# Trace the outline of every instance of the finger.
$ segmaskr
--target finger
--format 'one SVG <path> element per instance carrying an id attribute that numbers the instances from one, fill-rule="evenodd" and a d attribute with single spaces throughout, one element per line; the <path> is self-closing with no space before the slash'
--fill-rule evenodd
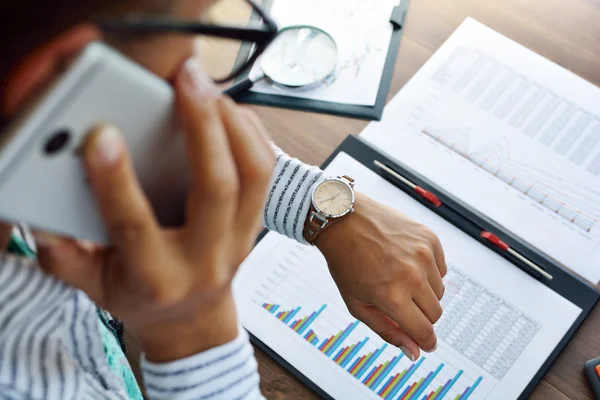
<path id="1" fill-rule="evenodd" d="M 401 329 L 409 335 L 419 346 L 423 350 L 429 352 L 434 351 L 437 347 L 437 339 L 431 322 L 419 307 L 414 302 L 408 301 L 387 301 L 374 305 L 379 309 L 390 317 L 394 321 L 398 324 Z"/>
<path id="2" fill-rule="evenodd" d="M 362 322 L 381 337 L 384 341 L 397 347 L 413 362 L 420 357 L 420 350 L 418 344 L 407 334 L 393 320 L 373 306 L 361 304 L 359 305 L 353 305 L 351 311 L 353 316 Z"/>
<path id="3" fill-rule="evenodd" d="M 88 176 L 99 210 L 108 232 L 113 242 L 128 258 L 133 257 L 140 261 L 144 261 L 147 257 L 151 257 L 151 250 L 159 246 L 160 242 L 159 237 L 160 231 L 148 202 L 138 182 L 126 149 L 125 143 L 120 133 L 115 127 L 108 125 L 100 125 L 90 133 L 84 147 L 85 162 Z"/>
<path id="4" fill-rule="evenodd" d="M 255 112 L 248 108 L 244 108 L 240 109 L 246 114 L 246 116 L 250 122 L 262 136 L 265 141 L 271 146 L 272 139 L 268 133 L 262 121 Z"/>
<path id="5" fill-rule="evenodd" d="M 253 232 L 256 226 L 260 224 L 263 206 L 265 201 L 267 186 L 270 179 L 275 158 L 273 151 L 247 113 L 240 112 L 241 108 L 229 99 L 223 99 L 219 104 L 221 113 L 237 168 L 240 181 L 240 200 L 237 212 L 237 224 L 240 231 L 243 235 Z"/>
<path id="6" fill-rule="evenodd" d="M 175 82 L 179 109 L 185 133 L 185 143 L 193 181 L 188 206 L 188 218 L 191 224 L 203 231 L 208 224 L 216 229 L 228 229 L 237 204 L 238 182 L 237 173 L 227 134 L 223 125 L 217 102 L 219 92 L 206 73 L 202 71 L 196 59 L 192 58 L 187 62 L 178 75 Z"/>
<path id="7" fill-rule="evenodd" d="M 441 316 L 443 311 L 440 303 L 437 296 L 434 291 L 432 287 L 425 284 L 416 294 L 413 298 L 415 303 L 421 310 L 431 323 L 434 324 L 438 321 Z"/>
<path id="8" fill-rule="evenodd" d="M 433 235 L 432 246 L 437 267 L 442 278 L 447 274 L 447 265 L 445 259 L 445 254 L 440 240 L 437 235 Z"/>
<path id="9" fill-rule="evenodd" d="M 100 306 L 104 305 L 103 290 L 103 262 L 106 258 L 105 250 L 101 250 L 97 248 L 91 249 L 81 246 L 75 241 L 58 237 L 47 233 L 34 232 L 37 249 L 37 253 L 40 266 L 45 272 L 66 283 L 85 292 L 90 298 Z"/>
<path id="10" fill-rule="evenodd" d="M 441 300 L 445 291 L 445 287 L 437 265 L 434 263 L 432 263 L 427 271 L 428 282 L 435 295 L 438 300 Z"/>

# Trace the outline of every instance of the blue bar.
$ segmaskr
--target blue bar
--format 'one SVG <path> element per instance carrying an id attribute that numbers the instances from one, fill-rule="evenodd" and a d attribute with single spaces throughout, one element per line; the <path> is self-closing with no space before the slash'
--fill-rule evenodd
<path id="1" fill-rule="evenodd" d="M 423 383 L 418 390 L 414 393 L 413 398 L 417 398 L 424 392 L 427 387 L 440 371 L 443 367 L 444 365 L 445 364 L 441 363 L 431 376 L 423 382 Z"/>
<path id="2" fill-rule="evenodd" d="M 401 394 L 398 398 L 398 400 L 402 398 L 411 388 L 411 385 L 409 385 Z M 400 386 L 399 384 L 398 389 Z M 390 397 L 389 395 L 388 398 Z"/>
<path id="3" fill-rule="evenodd" d="M 279 310 L 279 305 L 275 305 L 271 311 L 269 312 L 272 314 L 274 314 L 275 313 L 278 308 Z"/>
<path id="4" fill-rule="evenodd" d="M 374 382 L 370 385 L 371 390 L 375 390 L 383 380 L 386 375 L 392 370 L 402 357 L 403 353 L 400 354 L 400 355 L 394 358 L 382 372 L 375 382 L 374 380 Z"/>
<path id="5" fill-rule="evenodd" d="M 298 332 L 300 334 L 302 334 L 308 327 L 321 313 L 326 307 L 327 305 L 325 304 L 321 306 L 321 307 L 314 315 L 310 317 Z"/>
<path id="6" fill-rule="evenodd" d="M 380 395 L 382 394 L 384 390 L 383 389 L 394 379 L 394 375 L 392 375 L 386 382 L 382 387 L 378 393 L 378 395 L 382 396 Z"/>
<path id="7" fill-rule="evenodd" d="M 301 307 L 297 307 L 294 311 L 289 314 L 283 321 L 286 324 L 288 324 L 296 314 L 300 311 Z"/>
<path id="8" fill-rule="evenodd" d="M 362 382 L 364 384 L 365 384 L 369 377 L 371 373 L 373 373 L 378 367 L 379 366 L 374 366 L 369 374 L 367 374 L 365 378 Z"/>
<path id="9" fill-rule="evenodd" d="M 440 399 L 444 399 L 443 398 L 450 389 L 455 383 L 462 374 L 463 372 L 463 370 L 459 370 L 459 371 L 457 374 L 447 387 L 439 393 L 437 397 Z"/>
<path id="10" fill-rule="evenodd" d="M 357 326 L 358 326 L 359 322 L 358 320 L 352 324 L 348 326 L 343 334 L 335 341 L 325 355 L 329 356 L 333 353 L 348 336 Z"/>
<path id="11" fill-rule="evenodd" d="M 348 368 L 348 372 L 352 370 L 355 366 L 355 365 L 359 363 L 361 359 L 361 357 L 357 357 L 357 358 L 354 363 L 349 367 L 351 368 Z"/>
<path id="12" fill-rule="evenodd" d="M 335 361 L 335 357 L 336 358 L 347 348 L 343 347 L 345 348 L 341 348 L 340 350 L 333 358 Z"/>
<path id="13" fill-rule="evenodd" d="M 315 345 L 318 343 L 318 338 L 315 336 L 313 339 L 313 340 L 312 344 Z"/>
<path id="14" fill-rule="evenodd" d="M 308 331 L 306 335 L 303 337 L 306 339 L 309 337 L 312 332 L 312 330 Z"/>
<path id="15" fill-rule="evenodd" d="M 411 377 L 425 359 L 425 357 L 421 357 L 417 363 L 412 365 L 407 371 L 406 373 L 403 377 L 398 383 L 395 389 L 391 392 L 390 392 L 386 398 L 386 400 L 389 399 L 393 398 L 397 392 L 401 390 L 401 389 Z"/>
<path id="16" fill-rule="evenodd" d="M 319 350 L 322 350 L 322 347 L 323 349 L 326 343 L 330 338 L 325 338 L 321 343 L 319 346 Z"/>
<path id="17" fill-rule="evenodd" d="M 387 347 L 387 343 L 386 343 L 375 353 L 374 353 L 372 357 L 365 363 L 356 376 L 357 380 L 358 378 L 359 380 L 366 371 L 382 353 L 385 348 Z"/>
<path id="18" fill-rule="evenodd" d="M 479 377 L 471 387 L 468 392 L 463 395 L 459 400 L 466 400 L 470 396 L 481 381 L 483 377 Z"/>
<path id="19" fill-rule="evenodd" d="M 350 363 L 351 359 L 355 357 L 358 352 L 359 352 L 369 339 L 367 336 L 363 341 L 358 344 L 348 355 L 344 361 L 340 366 L 344 368 Z"/>

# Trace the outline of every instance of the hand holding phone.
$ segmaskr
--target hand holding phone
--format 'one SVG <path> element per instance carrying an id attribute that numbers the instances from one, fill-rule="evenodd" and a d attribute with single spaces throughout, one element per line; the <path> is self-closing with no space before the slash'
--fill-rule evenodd
<path id="1" fill-rule="evenodd" d="M 94 302 L 122 320 L 138 335 L 147 358 L 152 361 L 163 362 L 182 358 L 233 340 L 238 335 L 238 324 L 231 289 L 231 281 L 241 262 L 252 248 L 261 221 L 263 206 L 275 158 L 264 129 L 247 110 L 220 96 L 193 64 L 187 66 L 177 79 L 177 97 L 184 132 L 186 155 L 192 182 L 186 200 L 186 219 L 184 225 L 175 229 L 161 227 L 136 177 L 133 160 L 127 150 L 124 136 L 113 126 L 101 125 L 83 142 L 82 159 L 101 218 L 114 245 L 109 248 L 85 246 L 75 241 L 48 237 L 38 243 L 39 257 L 42 267 L 63 281 L 86 292 Z"/>
<path id="2" fill-rule="evenodd" d="M 109 123 L 119 128 L 127 145 L 131 151 L 131 161 L 140 183 L 160 224 L 167 226 L 180 226 L 184 220 L 185 198 L 189 184 L 188 168 L 175 105 L 173 88 L 165 81 L 101 43 L 91 43 L 39 101 L 18 119 L 17 123 L 1 135 L 0 148 L 0 221 L 24 222 L 34 228 L 103 244 L 109 243 L 109 238 L 88 186 L 79 155 L 79 151 L 89 131 L 99 123 Z"/>

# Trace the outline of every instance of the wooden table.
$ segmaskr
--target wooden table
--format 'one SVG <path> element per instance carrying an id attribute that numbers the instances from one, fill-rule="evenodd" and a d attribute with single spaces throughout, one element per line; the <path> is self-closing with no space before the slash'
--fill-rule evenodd
<path id="1" fill-rule="evenodd" d="M 402 41 L 389 97 L 390 99 L 442 44 L 467 16 L 471 16 L 490 27 L 572 71 L 587 80 L 600 86 L 600 0 L 411 0 Z M 290 154 L 308 163 L 320 165 L 348 134 L 358 134 L 367 125 L 365 121 L 279 109 L 252 106 L 263 120 L 276 143 Z M 600 355 L 600 308 L 596 307 L 533 393 L 531 399 L 587 399 L 592 397 L 582 372 L 583 364 L 586 360 Z M 269 399 L 315 399 L 319 397 L 258 349 L 256 353 L 259 363 L 262 380 L 261 387 L 263 394 Z M 137 343 L 130 341 L 131 354 L 136 354 Z"/>

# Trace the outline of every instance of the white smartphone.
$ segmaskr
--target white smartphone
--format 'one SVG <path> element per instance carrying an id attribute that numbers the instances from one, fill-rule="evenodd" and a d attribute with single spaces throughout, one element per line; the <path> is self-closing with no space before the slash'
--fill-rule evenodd
<path id="1" fill-rule="evenodd" d="M 121 130 L 129 147 L 138 178 L 153 208 L 158 221 L 164 226 L 177 226 L 183 222 L 189 178 L 182 137 L 176 115 L 173 89 L 168 83 L 102 43 L 91 43 L 39 101 L 5 132 L 0 133 L 0 220 L 25 223 L 31 227 L 104 244 L 110 242 L 89 189 L 77 150 L 92 127 L 100 122 L 112 123 Z"/>

